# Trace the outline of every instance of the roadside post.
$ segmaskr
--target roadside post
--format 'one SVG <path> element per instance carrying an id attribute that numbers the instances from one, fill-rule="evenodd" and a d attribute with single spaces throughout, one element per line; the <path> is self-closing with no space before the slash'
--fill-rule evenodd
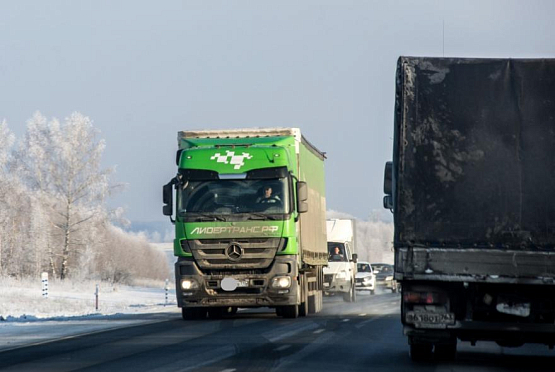
<path id="1" fill-rule="evenodd" d="M 100 285 L 96 284 L 95 297 L 95 310 L 98 310 L 99 306 L 99 286 Z"/>
<path id="2" fill-rule="evenodd" d="M 164 306 L 167 306 L 168 302 L 168 297 L 169 285 L 169 281 L 167 278 L 165 281 L 165 302 Z"/>
<path id="3" fill-rule="evenodd" d="M 41 272 L 42 290 L 42 297 L 44 298 L 48 298 L 48 274 L 47 272 L 43 272 L 42 274 Z"/>

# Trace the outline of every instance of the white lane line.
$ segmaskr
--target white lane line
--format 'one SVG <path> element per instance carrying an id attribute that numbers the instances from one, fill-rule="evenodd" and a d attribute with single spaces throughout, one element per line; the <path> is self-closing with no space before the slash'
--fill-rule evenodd
<path id="1" fill-rule="evenodd" d="M 314 334 L 318 334 L 323 332 L 326 330 L 324 329 L 319 329 L 313 332 Z"/>
<path id="2" fill-rule="evenodd" d="M 354 326 L 358 329 L 359 329 L 369 324 L 382 318 L 384 316 L 379 316 L 372 318 L 362 322 Z"/>
<path id="3" fill-rule="evenodd" d="M 318 324 L 314 323 L 308 323 L 302 326 L 292 325 L 277 329 L 273 333 L 266 335 L 262 335 L 269 341 L 273 343 L 280 340 L 290 337 L 302 332 L 309 331 L 313 329 L 318 328 Z M 284 328 L 286 329 L 292 326 L 296 327 L 290 331 L 282 332 Z"/>
<path id="4" fill-rule="evenodd" d="M 219 372 L 234 372 L 237 370 L 234 368 L 230 369 L 225 369 Z"/>
<path id="5" fill-rule="evenodd" d="M 349 319 L 344 319 L 341 321 L 345 322 L 349 322 L 351 320 Z"/>
<path id="6" fill-rule="evenodd" d="M 306 357 L 314 353 L 321 348 L 321 353 L 328 352 L 329 345 L 331 341 L 334 336 L 334 332 L 328 332 L 323 334 L 318 338 L 314 340 L 305 347 L 301 349 L 298 349 L 299 351 L 281 359 L 279 364 L 271 370 L 286 370 L 290 366 L 300 363 L 305 360 Z"/>
<path id="7" fill-rule="evenodd" d="M 291 347 L 291 345 L 283 345 L 279 347 L 275 349 L 273 350 L 275 351 L 283 351 Z"/>

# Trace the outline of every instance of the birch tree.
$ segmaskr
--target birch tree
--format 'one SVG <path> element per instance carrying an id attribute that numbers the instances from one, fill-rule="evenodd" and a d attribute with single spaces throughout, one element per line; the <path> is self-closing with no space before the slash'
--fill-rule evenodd
<path id="1" fill-rule="evenodd" d="M 105 141 L 99 138 L 99 131 L 93 127 L 91 119 L 77 112 L 73 113 L 61 123 L 56 119 L 48 120 L 38 112 L 27 123 L 27 132 L 16 153 L 15 167 L 28 187 L 39 194 L 43 203 L 52 212 L 48 214 L 51 225 L 57 230 L 61 243 L 61 250 L 51 253 L 51 263 L 56 261 L 55 255 L 59 256 L 59 277 L 64 280 L 70 274 L 72 255 L 78 253 L 79 244 L 78 233 L 86 224 L 104 216 L 104 203 L 109 191 L 109 175 L 114 171 L 110 168 L 101 170 L 101 158 L 105 145 Z M 56 264 L 52 263 L 52 271 L 56 275 Z M 73 262 L 78 262 L 77 256 Z"/>

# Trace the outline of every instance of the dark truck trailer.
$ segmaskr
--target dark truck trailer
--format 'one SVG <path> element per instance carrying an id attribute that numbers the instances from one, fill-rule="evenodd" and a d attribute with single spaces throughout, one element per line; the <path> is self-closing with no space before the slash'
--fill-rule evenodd
<path id="1" fill-rule="evenodd" d="M 543 343 L 553 347 L 555 336 L 555 59 L 477 59 L 401 57 L 398 61 L 396 80 L 395 124 L 393 161 L 386 164 L 384 206 L 394 212 L 395 277 L 402 285 L 402 321 L 413 359 L 428 359 L 435 350 L 436 357 L 449 359 L 455 356 L 457 339 L 468 341 L 490 340 L 506 346 L 518 346 L 528 342 Z"/>

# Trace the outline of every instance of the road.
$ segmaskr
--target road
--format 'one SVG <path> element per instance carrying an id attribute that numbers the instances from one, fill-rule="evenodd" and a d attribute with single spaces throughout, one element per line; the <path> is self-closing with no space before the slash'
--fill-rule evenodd
<path id="1" fill-rule="evenodd" d="M 183 321 L 178 311 L 150 316 L 145 324 L 109 330 L 27 346 L 0 352 L 0 371 L 201 371 L 220 372 L 263 371 L 466 371 L 552 371 L 555 353 L 542 345 L 529 345 L 514 349 L 502 348 L 493 343 L 479 343 L 475 348 L 466 343 L 459 343 L 459 352 L 455 362 L 412 363 L 408 355 L 408 348 L 399 320 L 399 295 L 387 293 L 373 295 L 361 294 L 356 303 L 344 303 L 340 297 L 325 298 L 324 311 L 318 315 L 294 320 L 278 318 L 269 310 L 257 309 L 241 311 L 232 319 L 193 321 Z"/>

